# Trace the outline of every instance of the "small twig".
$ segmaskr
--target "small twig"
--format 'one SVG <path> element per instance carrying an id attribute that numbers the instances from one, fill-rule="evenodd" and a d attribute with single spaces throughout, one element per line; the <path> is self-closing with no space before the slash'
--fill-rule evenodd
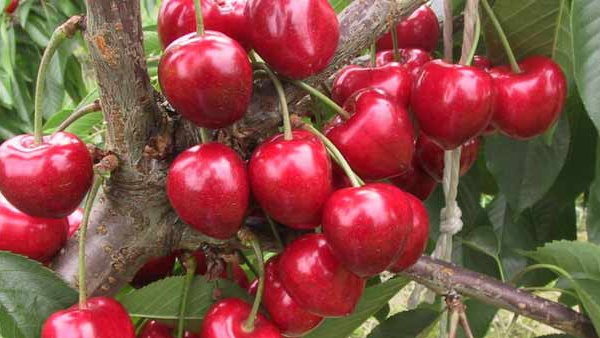
<path id="1" fill-rule="evenodd" d="M 464 333 L 467 338 L 474 338 L 466 314 L 466 307 L 462 301 L 462 296 L 455 291 L 456 290 L 452 290 L 446 295 L 445 300 L 447 308 L 450 314 L 450 327 L 448 337 L 451 338 L 455 338 L 457 333 L 457 327 L 459 323 L 462 328 Z"/>
<path id="2" fill-rule="evenodd" d="M 100 100 L 96 100 L 88 105 L 83 106 L 76 110 L 72 112 L 70 116 L 66 119 L 58 126 L 54 132 L 54 134 L 61 132 L 65 130 L 74 122 L 80 118 L 90 113 L 100 111 L 101 109 Z"/>

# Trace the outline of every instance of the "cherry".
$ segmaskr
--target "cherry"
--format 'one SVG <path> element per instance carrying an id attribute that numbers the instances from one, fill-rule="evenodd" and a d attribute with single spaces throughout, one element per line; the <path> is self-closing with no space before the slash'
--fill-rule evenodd
<path id="1" fill-rule="evenodd" d="M 110 298 L 102 297 L 95 297 L 87 300 L 85 308 L 80 309 L 78 304 L 77 304 L 66 310 L 59 311 L 51 315 L 44 324 L 42 331 L 41 338 L 135 338 L 135 331 L 132 322 L 127 312 L 120 303 Z"/>
<path id="2" fill-rule="evenodd" d="M 421 49 L 411 48 L 399 49 L 400 55 L 400 63 L 408 70 L 414 80 L 416 80 L 420 72 L 421 67 L 428 62 L 432 60 L 431 55 L 426 51 Z M 382 66 L 388 64 L 395 61 L 394 54 L 394 50 L 385 50 L 377 53 L 376 58 L 376 66 Z"/>
<path id="3" fill-rule="evenodd" d="M 350 65 L 341 70 L 337 75 L 332 88 L 332 99 L 341 106 L 355 93 L 362 89 L 370 87 L 374 88 L 378 88 L 385 92 L 399 105 L 403 107 L 407 107 L 410 99 L 410 92 L 412 84 L 410 75 L 408 71 L 398 63 L 389 63 L 380 67 L 366 68 L 355 65 Z"/>
<path id="4" fill-rule="evenodd" d="M 350 98 L 343 108 L 352 115 L 347 121 L 337 115 L 326 128 L 326 135 L 338 148 L 346 158 L 350 165 L 361 178 L 373 180 L 396 176 L 407 170 L 412 160 L 414 149 L 413 130 L 408 111 L 395 103 L 392 98 L 380 90 L 369 88 L 360 91 Z"/>
<path id="5" fill-rule="evenodd" d="M 421 134 L 418 139 L 416 149 L 416 155 L 423 168 L 435 179 L 439 182 L 441 182 L 443 178 L 444 166 L 444 150 L 425 135 Z M 480 138 L 478 137 L 465 142 L 462 146 L 460 164 L 460 176 L 464 176 L 471 168 L 477 159 L 480 142 Z"/>
<path id="6" fill-rule="evenodd" d="M 137 338 L 171 338 L 175 337 L 174 329 L 168 326 L 157 321 L 152 320 L 146 323 L 139 334 L 138 333 Z M 198 335 L 185 330 L 183 338 L 198 338 Z"/>
<path id="7" fill-rule="evenodd" d="M 389 184 L 375 183 L 359 187 L 346 188 L 334 192 L 328 200 L 323 210 L 323 231 L 334 253 L 346 268 L 361 277 L 370 277 L 385 271 L 398 257 L 412 229 L 412 214 L 410 205 L 403 191 Z"/>
<path id="8" fill-rule="evenodd" d="M 528 139 L 544 133 L 556 122 L 562 111 L 565 103 L 567 86 L 565 76 L 560 67 L 549 58 L 541 56 L 532 56 L 519 63 L 522 72 L 517 74 L 511 72 L 510 68 L 506 66 L 493 68 L 490 73 L 494 79 L 496 91 L 494 106 L 493 124 L 505 134 L 511 137 L 519 139 Z"/>
<path id="9" fill-rule="evenodd" d="M 4 12 L 8 14 L 10 14 L 14 13 L 17 8 L 19 4 L 19 0 L 11 0 L 4 9 Z"/>
<path id="10" fill-rule="evenodd" d="M 429 236 L 429 220 L 427 211 L 421 200 L 410 194 L 405 194 L 408 200 L 412 211 L 412 222 L 413 226 L 405 245 L 399 258 L 389 269 L 393 272 L 400 272 L 410 267 L 416 263 L 426 249 L 427 243 Z"/>
<path id="11" fill-rule="evenodd" d="M 171 275 L 175 264 L 176 254 L 171 254 L 166 256 L 150 258 L 138 271 L 131 282 L 131 285 L 136 288 L 140 288 L 142 287 Z"/>
<path id="12" fill-rule="evenodd" d="M 488 70 L 492 67 L 492 63 L 490 59 L 484 56 L 476 55 L 475 55 L 473 59 L 472 64 L 474 67 L 482 68 L 480 69 Z"/>
<path id="13" fill-rule="evenodd" d="M 436 48 L 440 34 L 440 29 L 438 19 L 434 11 L 425 4 L 416 10 L 406 19 L 398 23 L 396 27 L 398 39 L 399 48 L 418 48 L 431 52 Z M 390 31 L 377 41 L 377 50 L 386 50 L 393 49 L 393 45 L 391 33 Z"/>
<path id="14" fill-rule="evenodd" d="M 281 255 L 279 263 L 279 276 L 285 289 L 293 299 L 304 309 L 316 315 L 327 317 L 339 317 L 348 315 L 353 311 L 363 292 L 365 285 L 365 281 L 342 266 L 341 262 L 336 257 L 324 234 L 308 234 L 300 237 L 286 247 Z"/>
<path id="15" fill-rule="evenodd" d="M 251 39 L 248 20 L 245 14 L 246 0 L 202 0 L 201 2 L 204 25 L 205 29 L 220 32 L 235 40 L 247 49 L 251 48 Z M 158 31 L 159 37 L 164 48 L 165 48 L 178 38 L 185 35 L 196 31 L 197 26 L 195 13 L 194 0 L 164 0 L 161 5 L 158 16 Z"/>
<path id="16" fill-rule="evenodd" d="M 238 231 L 242 224 L 248 207 L 249 199 L 248 179 L 244 162 L 240 158 L 238 154 L 230 148 L 220 143 L 208 143 L 195 146 L 181 153 L 171 165 L 167 178 L 166 188 L 168 197 L 173 207 L 182 220 L 205 235 L 219 239 L 229 239 Z"/>
<path id="17" fill-rule="evenodd" d="M 391 178 L 390 182 L 403 190 L 416 196 L 423 201 L 429 198 L 429 197 L 436 187 L 438 182 L 427 173 L 422 167 L 417 160 L 413 159 L 412 165 L 410 169 L 402 175 Z"/>
<path id="18" fill-rule="evenodd" d="M 339 35 L 339 26 L 336 14 L 327 0 L 256 0 L 249 2 L 246 11 L 250 21 L 252 36 L 252 44 L 258 54 L 277 72 L 287 77 L 295 79 L 302 79 L 320 72 L 328 65 L 332 58 L 338 45 Z"/>
<path id="19" fill-rule="evenodd" d="M 422 131 L 445 150 L 452 150 L 482 133 L 491 120 L 494 91 L 493 82 L 491 78 L 484 70 L 474 67 L 450 64 L 440 60 L 434 60 L 423 66 L 421 73 L 412 91 L 411 106 Z"/>
<path id="20" fill-rule="evenodd" d="M 78 230 L 80 226 L 83 219 L 83 215 L 84 211 L 83 208 L 78 208 L 70 214 L 67 218 L 69 226 L 68 229 L 68 238 L 71 238 Z"/>
<path id="21" fill-rule="evenodd" d="M 237 262 L 231 262 L 230 264 L 233 276 L 233 280 L 243 289 L 247 289 L 250 287 L 250 283 L 246 273 Z M 202 250 L 197 250 L 191 253 L 196 259 L 196 268 L 195 275 L 206 275 L 208 267 L 207 266 L 206 256 Z M 223 279 L 229 279 L 229 273 L 227 265 L 219 277 Z"/>
<path id="22" fill-rule="evenodd" d="M 254 324 L 254 331 L 248 331 L 243 327 L 250 314 L 251 310 L 251 306 L 240 299 L 234 298 L 230 298 L 218 302 L 213 305 L 205 316 L 202 326 L 200 337 L 203 338 L 280 338 L 281 335 L 277 327 L 261 314 L 257 314 Z"/>
<path id="23" fill-rule="evenodd" d="M 216 129 L 226 127 L 232 124 L 243 116 L 249 104 L 252 92 L 252 68 L 246 52 L 238 43 L 221 33 L 207 30 L 203 36 L 191 33 L 180 38 L 166 49 L 160 61 L 158 68 L 159 81 L 164 94 L 175 109 L 184 117 L 201 127 Z"/>
<path id="24" fill-rule="evenodd" d="M 66 240 L 67 236 L 68 223 L 66 218 L 57 219 L 39 218 L 28 215 L 20 211 L 11 205 L 4 197 L 0 195 L 0 250 L 7 251 L 17 254 L 23 255 L 35 260 L 42 262 L 46 262 L 58 252 Z"/>
<path id="25" fill-rule="evenodd" d="M 50 218 L 64 218 L 73 212 L 79 205 L 92 184 L 93 176 L 92 160 L 86 145 L 74 135 L 66 132 L 60 132 L 53 135 L 44 137 L 42 144 L 36 145 L 33 135 L 20 135 L 11 138 L 0 145 L 0 189 L 2 193 L 10 203 L 23 212 L 35 217 Z"/>
<path id="26" fill-rule="evenodd" d="M 298 229 L 311 229 L 316 227 L 320 224 L 321 212 L 322 207 L 332 190 L 331 163 L 324 145 L 318 138 L 307 131 L 301 130 L 293 130 L 293 140 L 285 140 L 283 134 L 278 134 L 262 143 L 254 152 L 249 163 L 249 174 L 253 195 L 265 212 L 277 221 L 287 226 Z"/>

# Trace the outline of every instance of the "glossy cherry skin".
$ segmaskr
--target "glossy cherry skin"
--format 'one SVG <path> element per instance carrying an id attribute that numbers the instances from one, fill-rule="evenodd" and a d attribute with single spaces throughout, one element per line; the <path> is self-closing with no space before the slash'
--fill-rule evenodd
<path id="1" fill-rule="evenodd" d="M 335 144 L 345 157 L 354 171 L 363 179 L 373 180 L 391 177 L 399 175 L 406 171 L 410 165 L 414 150 L 414 138 L 412 124 L 407 110 L 395 103 L 393 99 L 380 90 L 369 88 L 358 92 L 348 100 L 344 106 L 345 110 L 352 115 L 347 121 L 337 116 L 326 126 L 326 136 Z"/>
<path id="2" fill-rule="evenodd" d="M 295 79 L 302 79 L 321 72 L 330 62 L 338 45 L 339 35 L 339 26 L 337 17 L 333 9 L 327 0 L 253 0 L 248 3 L 246 12 L 250 21 L 249 29 L 252 33 L 252 44 L 257 53 L 275 70 L 282 75 Z"/>
<path id="3" fill-rule="evenodd" d="M 163 92 L 173 107 L 185 118 L 202 127 L 215 129 L 229 126 L 242 117 L 248 108 L 252 92 L 252 68 L 246 52 L 240 44 L 221 33 L 213 31 L 206 31 L 205 35 L 201 36 L 191 33 L 178 39 L 167 48 L 161 58 L 158 68 L 158 77 Z"/>
<path id="4" fill-rule="evenodd" d="M 78 303 L 66 310 L 59 311 L 51 315 L 46 321 L 42 329 L 41 338 L 135 338 L 135 331 L 132 322 L 125 308 L 119 303 L 111 298 L 103 297 L 96 297 L 87 299 L 86 309 L 79 309 Z"/>
<path id="5" fill-rule="evenodd" d="M 142 287 L 171 275 L 174 267 L 176 258 L 176 254 L 172 254 L 165 256 L 152 258 L 145 263 L 136 274 L 130 284 L 136 288 L 140 288 Z"/>
<path id="6" fill-rule="evenodd" d="M 426 248 L 429 236 L 429 220 L 426 208 L 420 199 L 410 194 L 405 194 L 408 200 L 412 211 L 412 228 L 402 252 L 396 262 L 390 267 L 390 271 L 395 272 L 400 272 L 410 267 L 415 264 L 424 252 Z"/>
<path id="7" fill-rule="evenodd" d="M 390 182 L 404 191 L 414 195 L 423 201 L 427 200 L 437 186 L 438 182 L 427 173 L 418 162 L 417 160 L 413 159 L 412 167 L 402 175 L 391 178 Z"/>
<path id="8" fill-rule="evenodd" d="M 9 4 L 4 8 L 4 12 L 8 14 L 10 14 L 14 13 L 17 8 L 19 4 L 19 0 L 11 0 Z"/>
<path id="9" fill-rule="evenodd" d="M 236 234 L 243 222 L 249 204 L 249 194 L 248 177 L 245 165 L 237 153 L 230 148 L 220 143 L 207 143 L 190 148 L 179 155 L 171 165 L 167 178 L 166 188 L 168 197 L 173 207 L 182 220 L 205 235 L 219 239 L 228 239 Z"/>
<path id="10" fill-rule="evenodd" d="M 492 63 L 490 59 L 484 56 L 479 55 L 475 55 L 473 59 L 472 64 L 474 67 L 482 68 L 480 69 L 488 70 L 492 67 Z"/>
<path id="11" fill-rule="evenodd" d="M 245 17 L 246 0 L 202 0 L 201 3 L 205 30 L 217 31 L 222 33 L 235 40 L 247 49 L 250 49 L 251 43 L 249 24 L 246 15 Z M 158 16 L 158 32 L 163 48 L 165 48 L 178 38 L 192 32 L 196 32 L 196 20 L 194 4 L 194 0 L 164 0 L 161 5 Z"/>
<path id="12" fill-rule="evenodd" d="M 440 35 L 440 29 L 438 19 L 434 11 L 428 5 L 423 5 L 415 11 L 406 19 L 398 23 L 397 28 L 399 48 L 419 48 L 431 52 L 436 48 Z M 377 41 L 377 50 L 388 50 L 393 48 L 391 32 L 388 32 Z"/>
<path id="13" fill-rule="evenodd" d="M 423 66 L 421 73 L 412 91 L 411 106 L 417 120 L 422 131 L 446 150 L 452 150 L 482 133 L 488 125 L 491 119 L 494 94 L 494 88 L 492 79 L 484 70 L 474 67 L 450 64 L 440 60 L 434 60 Z"/>
<path id="14" fill-rule="evenodd" d="M 81 223 L 83 219 L 83 215 L 84 211 L 83 208 L 78 208 L 70 214 L 67 218 L 69 226 L 68 229 L 68 238 L 70 238 L 77 232 L 81 225 Z"/>
<path id="15" fill-rule="evenodd" d="M 412 76 L 412 78 L 416 80 L 420 72 L 421 67 L 428 62 L 432 60 L 431 55 L 426 51 L 421 49 L 411 48 L 399 49 L 400 55 L 400 59 L 399 63 L 403 65 L 409 72 Z M 393 50 L 385 50 L 377 53 L 376 58 L 376 65 L 379 67 L 390 63 L 395 62 L 395 59 Z"/>
<path id="16" fill-rule="evenodd" d="M 300 237 L 286 247 L 280 257 L 279 266 L 279 276 L 285 289 L 293 299 L 304 309 L 314 314 L 325 317 L 340 317 L 348 315 L 353 312 L 364 290 L 365 281 L 357 275 L 346 269 L 335 255 L 324 234 L 308 234 Z"/>
<path id="17" fill-rule="evenodd" d="M 60 132 L 53 135 L 44 137 L 42 145 L 34 145 L 34 137 L 30 135 L 21 135 L 11 138 L 0 145 L 0 190 L 9 202 L 20 210 L 32 216 L 47 218 L 64 218 L 73 212 L 79 205 L 92 184 L 93 176 L 92 159 L 86 145 L 74 135 L 66 132 Z"/>
<path id="18" fill-rule="evenodd" d="M 67 218 L 56 219 L 40 218 L 30 216 L 20 211 L 10 204 L 4 197 L 0 195 L 0 250 L 22 255 L 41 262 L 46 262 L 50 259 L 60 250 L 67 238 L 68 226 Z"/>
<path id="19" fill-rule="evenodd" d="M 250 288 L 250 282 L 245 272 L 237 262 L 232 262 L 227 265 L 223 270 L 219 278 L 226 279 L 231 279 L 237 283 L 241 288 L 246 289 Z M 195 275 L 205 275 L 207 272 L 207 263 L 205 253 L 201 250 L 197 250 L 191 253 L 196 259 L 196 268 Z M 230 278 L 229 273 L 229 266 L 231 266 L 231 271 L 233 275 Z"/>
<path id="20" fill-rule="evenodd" d="M 332 190 L 331 163 L 324 145 L 318 138 L 307 131 L 301 130 L 293 130 L 293 140 L 286 141 L 281 133 L 267 140 L 254 151 L 249 164 L 249 176 L 253 195 L 265 212 L 277 221 L 287 226 L 298 229 L 311 229 L 316 227 L 320 224 L 321 212 L 322 207 Z"/>
<path id="21" fill-rule="evenodd" d="M 444 150 L 424 134 L 420 134 L 416 148 L 416 155 L 423 168 L 435 179 L 439 182 L 441 182 L 443 178 L 444 164 Z M 460 164 L 460 176 L 464 176 L 471 168 L 477 159 L 480 142 L 480 137 L 472 139 L 462 145 Z"/>
<path id="22" fill-rule="evenodd" d="M 278 338 L 282 337 L 276 326 L 260 313 L 258 313 L 254 324 L 254 331 L 248 332 L 242 327 L 248 318 L 251 311 L 251 306 L 240 299 L 234 298 L 230 298 L 215 303 L 208 311 L 203 321 L 200 336 L 202 338 Z"/>
<path id="23" fill-rule="evenodd" d="M 137 338 L 172 338 L 176 336 L 175 330 L 168 326 L 159 322 L 153 320 L 145 324 L 142 330 L 137 336 Z M 183 338 L 198 338 L 199 336 L 189 331 L 185 331 Z"/>
<path id="24" fill-rule="evenodd" d="M 341 106 L 355 93 L 363 89 L 371 87 L 380 89 L 386 93 L 399 105 L 403 107 L 408 107 L 412 82 L 411 77 L 408 71 L 398 63 L 389 63 L 379 67 L 369 68 L 353 65 L 347 66 L 338 73 L 332 87 L 332 99 Z"/>
<path id="25" fill-rule="evenodd" d="M 381 183 L 374 183 L 359 187 L 346 188 L 334 192 L 328 200 L 323 210 L 323 232 L 335 255 L 347 269 L 362 277 L 370 277 L 385 271 L 398 257 L 401 252 L 412 229 L 412 217 L 411 207 L 405 193 L 393 185 Z"/>
<path id="26" fill-rule="evenodd" d="M 522 72 L 518 74 L 512 73 L 508 66 L 493 68 L 490 72 L 494 80 L 496 91 L 494 106 L 493 124 L 505 134 L 516 139 L 528 139 L 544 133 L 557 121 L 564 107 L 566 96 L 567 86 L 565 76 L 560 67 L 549 58 L 541 56 L 534 56 L 526 59 L 519 63 Z"/>

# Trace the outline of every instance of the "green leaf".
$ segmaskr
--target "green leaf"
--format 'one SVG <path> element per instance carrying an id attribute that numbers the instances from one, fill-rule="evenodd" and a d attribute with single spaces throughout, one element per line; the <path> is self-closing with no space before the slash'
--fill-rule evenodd
<path id="1" fill-rule="evenodd" d="M 34 338 L 39 337 L 43 323 L 52 313 L 70 306 L 77 302 L 77 293 L 50 270 L 46 268 L 39 263 L 20 256 L 5 252 L 0 252 L 0 336 L 15 338 Z"/>
<path id="2" fill-rule="evenodd" d="M 486 153 L 488 167 L 496 179 L 500 190 L 505 196 L 512 208 L 518 213 L 529 207 L 542 198 L 545 193 L 550 189 L 558 176 L 563 166 L 569 150 L 570 134 L 567 118 L 564 116 L 559 120 L 553 144 L 549 145 L 540 137 L 526 141 L 514 140 L 502 135 L 496 135 L 489 137 L 486 141 Z"/>
<path id="3" fill-rule="evenodd" d="M 555 265 L 560 267 L 571 274 L 584 274 L 591 276 L 600 280 L 600 246 L 592 243 L 575 241 L 557 241 L 545 245 L 532 252 L 525 254 L 528 256 L 541 263 Z"/>
<path id="4" fill-rule="evenodd" d="M 486 226 L 484 227 L 479 227 L 470 232 L 464 237 L 461 240 L 463 244 L 468 246 L 494 258 L 497 258 L 500 253 L 500 244 L 496 234 L 491 227 Z"/>
<path id="5" fill-rule="evenodd" d="M 398 338 L 413 338 L 418 336 L 425 330 L 437 321 L 441 313 L 430 309 L 423 308 L 401 312 L 389 318 L 374 329 L 366 338 L 387 338 L 391 337 Z"/>
<path id="6" fill-rule="evenodd" d="M 596 178 L 590 187 L 590 190 L 588 202 L 587 228 L 588 236 L 589 241 L 594 242 L 592 243 L 600 244 L 600 142 L 595 146 L 597 147 L 596 154 Z"/>
<path id="7" fill-rule="evenodd" d="M 353 0 L 329 0 L 330 3 L 336 13 L 339 13 L 350 4 Z"/>
<path id="8" fill-rule="evenodd" d="M 326 319 L 319 327 L 309 334 L 304 338 L 346 338 L 379 310 L 401 289 L 409 282 L 406 278 L 394 278 L 386 282 L 366 289 L 355 311 L 349 316 L 342 318 L 334 318 Z"/>
<path id="9" fill-rule="evenodd" d="M 600 280 L 584 278 L 574 278 L 574 287 L 587 314 L 591 319 L 596 331 L 596 333 L 600 335 Z"/>

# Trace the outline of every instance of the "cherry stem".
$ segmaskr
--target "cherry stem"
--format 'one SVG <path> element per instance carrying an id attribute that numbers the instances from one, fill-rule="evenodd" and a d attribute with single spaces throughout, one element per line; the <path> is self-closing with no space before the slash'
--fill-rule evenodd
<path id="1" fill-rule="evenodd" d="M 283 120 L 284 138 L 286 140 L 292 140 L 293 138 L 290 116 L 288 104 L 283 86 L 280 80 L 275 74 L 266 64 L 261 62 L 254 63 L 254 65 L 260 69 L 265 71 L 273 83 L 276 89 L 280 102 L 282 113 Z"/>
<path id="2" fill-rule="evenodd" d="M 479 17 L 478 17 L 475 23 L 475 29 L 474 38 L 475 36 L 473 43 L 466 60 L 464 60 L 464 64 L 470 66 L 472 63 L 478 47 L 480 39 L 481 31 L 481 21 Z"/>
<path id="3" fill-rule="evenodd" d="M 256 296 L 250 313 L 248 318 L 243 325 L 243 330 L 249 333 L 254 331 L 255 327 L 255 322 L 260 306 L 264 289 L 264 277 L 265 271 L 263 253 L 258 239 L 248 228 L 242 228 L 238 233 L 238 237 L 244 245 L 251 245 L 257 259 L 258 267 L 258 286 Z"/>
<path id="4" fill-rule="evenodd" d="M 101 110 L 100 100 L 95 100 L 95 101 L 87 105 L 80 107 L 71 113 L 69 117 L 62 122 L 56 129 L 53 134 L 66 130 L 69 126 L 77 120 L 91 113 L 96 112 Z"/>
<path id="5" fill-rule="evenodd" d="M 198 35 L 203 36 L 205 33 L 204 22 L 201 3 L 201 0 L 194 0 L 194 4 L 196 17 L 197 28 L 196 26 L 197 33 Z"/>
<path id="6" fill-rule="evenodd" d="M 205 144 L 211 141 L 211 137 L 209 134 L 209 133 L 208 129 L 204 128 L 200 128 L 201 143 Z"/>
<path id="7" fill-rule="evenodd" d="M 348 162 L 337 148 L 329 139 L 310 124 L 303 124 L 303 128 L 316 136 L 323 142 L 327 149 L 330 153 L 335 161 L 340 165 L 350 180 L 353 187 L 359 187 L 365 184 L 362 181 L 351 168 Z"/>
<path id="8" fill-rule="evenodd" d="M 376 48 L 376 43 L 375 41 L 371 44 L 370 51 L 370 60 L 372 67 L 376 67 L 376 61 L 377 55 L 376 56 L 377 51 Z"/>
<path id="9" fill-rule="evenodd" d="M 392 27 L 391 32 L 393 47 L 394 61 L 399 62 L 400 62 L 400 56 L 399 45 L 397 29 L 397 24 L 395 20 Z"/>
<path id="10" fill-rule="evenodd" d="M 282 251 L 286 248 L 285 247 L 282 240 L 280 235 L 277 229 L 277 227 L 275 223 L 272 219 L 272 218 L 267 215 L 266 214 L 266 218 L 270 226 L 270 228 L 276 240 L 278 247 L 279 250 Z"/>
<path id="11" fill-rule="evenodd" d="M 487 0 L 482 0 L 482 4 L 485 11 L 492 23 L 503 46 L 507 56 L 513 72 L 518 73 L 522 72 L 517 62 L 513 51 L 510 45 L 507 37 L 498 19 L 490 5 Z"/>
<path id="12" fill-rule="evenodd" d="M 183 264 L 186 270 L 186 274 L 184 279 L 182 291 L 182 296 L 179 309 L 177 338 L 183 338 L 185 325 L 185 317 L 187 309 L 189 291 L 195 276 L 195 273 L 197 264 L 194 255 L 186 254 Z"/>
<path id="13" fill-rule="evenodd" d="M 79 300 L 79 309 L 86 309 L 87 294 L 85 254 L 87 231 L 90 215 L 93 205 L 96 196 L 105 178 L 101 175 L 95 175 L 93 184 L 88 194 L 85 202 L 84 211 L 79 233 L 79 264 L 78 268 Z"/>
<path id="14" fill-rule="evenodd" d="M 245 264 L 246 264 L 253 274 L 254 276 L 258 276 L 258 272 L 256 268 L 244 253 L 242 250 L 238 249 L 236 251 L 239 256 L 243 262 Z"/>
<path id="15" fill-rule="evenodd" d="M 310 94 L 318 99 L 327 106 L 335 111 L 339 115 L 346 120 L 350 118 L 350 114 L 346 111 L 340 106 L 331 99 L 325 95 L 315 88 L 302 81 L 298 80 L 287 80 L 287 81 L 304 90 Z"/>
<path id="16" fill-rule="evenodd" d="M 56 29 L 53 33 L 43 54 L 38 71 L 36 83 L 34 109 L 34 138 L 35 144 L 41 144 L 43 141 L 43 103 L 44 89 L 49 66 L 54 55 L 62 43 L 67 39 L 72 37 L 80 28 L 80 24 L 83 20 L 83 17 L 79 16 L 73 16 L 58 27 Z"/>

